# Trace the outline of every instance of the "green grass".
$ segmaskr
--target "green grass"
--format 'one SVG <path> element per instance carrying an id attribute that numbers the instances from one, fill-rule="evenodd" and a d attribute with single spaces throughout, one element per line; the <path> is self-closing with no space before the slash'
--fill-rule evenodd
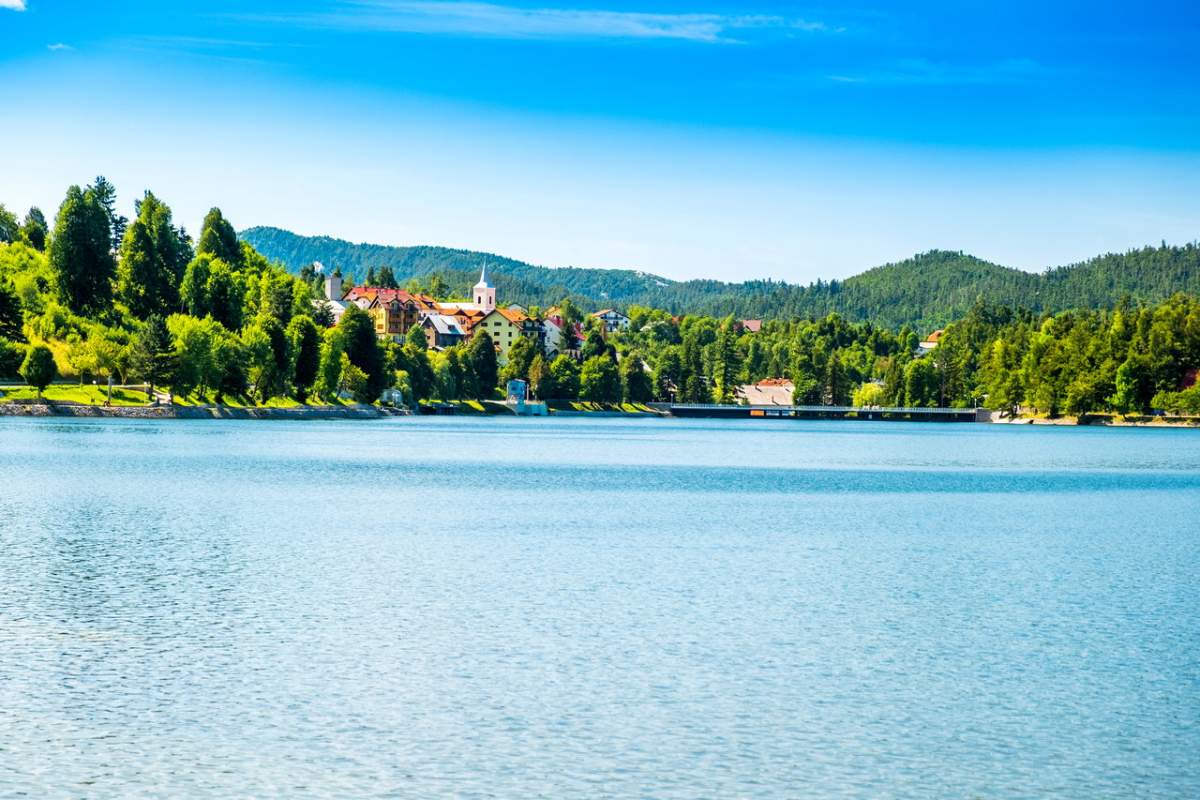
<path id="1" fill-rule="evenodd" d="M 81 386 L 68 384 L 53 384 L 44 391 L 41 398 L 54 402 L 70 402 L 95 405 L 103 405 L 107 396 L 107 387 L 87 384 Z M 141 406 L 147 404 L 147 395 L 142 391 L 126 389 L 114 389 L 112 405 L 117 406 Z M 37 398 L 36 389 L 28 386 L 2 386 L 0 390 L 4 393 L 0 401 L 15 400 L 33 400 Z"/>

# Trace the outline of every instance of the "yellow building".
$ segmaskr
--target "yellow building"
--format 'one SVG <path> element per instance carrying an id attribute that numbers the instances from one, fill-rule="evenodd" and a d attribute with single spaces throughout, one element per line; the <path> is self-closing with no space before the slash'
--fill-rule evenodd
<path id="1" fill-rule="evenodd" d="M 526 318 L 524 314 L 506 309 L 493 309 L 472 326 L 471 335 L 476 336 L 482 331 L 486 331 L 496 346 L 499 363 L 503 364 L 507 362 L 507 355 L 513 343 L 524 334 L 523 322 Z"/>

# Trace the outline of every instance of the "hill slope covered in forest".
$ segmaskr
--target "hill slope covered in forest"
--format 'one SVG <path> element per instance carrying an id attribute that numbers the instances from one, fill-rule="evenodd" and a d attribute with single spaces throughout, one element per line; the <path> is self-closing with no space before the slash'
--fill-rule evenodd
<path id="1" fill-rule="evenodd" d="M 960 252 L 935 250 L 871 269 L 842 281 L 821 281 L 803 286 L 765 279 L 735 283 L 707 280 L 674 281 L 648 273 L 625 269 L 547 268 L 488 253 L 431 246 L 392 246 L 354 243 L 328 237 L 301 236 L 279 228 L 255 227 L 239 235 L 270 259 L 279 261 L 294 272 L 315 260 L 361 280 L 368 269 L 390 266 L 401 283 L 414 279 L 425 283 L 436 274 L 454 291 L 465 295 L 485 262 L 490 267 L 500 294 L 506 301 L 546 306 L 569 294 L 586 307 L 648 305 L 673 311 L 756 318 L 809 317 L 835 312 L 853 320 L 867 320 L 894 328 L 907 324 L 926 331 L 962 316 L 979 297 L 998 303 L 1028 308 L 1036 312 L 1109 306 L 1126 297 L 1156 303 L 1178 291 L 1200 293 L 1200 248 L 1195 245 L 1150 247 L 1109 255 L 1035 274 L 991 263 Z"/>

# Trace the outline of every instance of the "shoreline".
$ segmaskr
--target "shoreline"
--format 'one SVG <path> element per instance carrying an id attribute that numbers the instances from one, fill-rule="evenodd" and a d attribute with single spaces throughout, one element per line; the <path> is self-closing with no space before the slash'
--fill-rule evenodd
<path id="1" fill-rule="evenodd" d="M 263 408 L 203 405 L 189 406 L 106 406 L 64 402 L 0 402 L 0 417 L 158 419 L 303 420 L 337 419 L 342 420 L 374 420 L 392 417 L 421 415 L 408 410 L 382 406 L 353 405 L 347 406 L 310 406 L 279 408 Z M 998 412 L 993 412 L 990 419 L 977 421 L 982 425 L 1125 428 L 1200 428 L 1200 417 L 1172 417 L 1101 415 L 1050 418 L 1038 417 L 1000 418 Z M 605 409 L 601 410 L 552 410 L 548 417 L 579 418 L 681 418 L 668 413 L 627 412 Z M 450 414 L 450 416 L 496 416 L 488 413 Z M 513 413 L 500 416 L 518 416 Z M 870 421 L 850 419 L 845 421 Z"/>
<path id="2" fill-rule="evenodd" d="M 408 414 L 394 408 L 370 406 L 313 406 L 286 408 L 263 408 L 220 406 L 103 406 L 67 403 L 0 403 L 0 416 L 21 417 L 121 418 L 126 419 L 278 419 L 305 420 L 330 419 L 377 419 Z"/>

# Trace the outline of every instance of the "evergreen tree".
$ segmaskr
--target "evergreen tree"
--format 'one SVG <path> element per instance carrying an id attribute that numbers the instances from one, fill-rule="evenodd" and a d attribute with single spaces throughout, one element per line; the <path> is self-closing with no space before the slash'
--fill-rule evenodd
<path id="1" fill-rule="evenodd" d="M 594 324 L 587 334 L 581 352 L 581 357 L 583 361 L 600 356 L 606 355 L 608 351 L 606 342 L 600 324 Z"/>
<path id="2" fill-rule="evenodd" d="M 134 340 L 130 356 L 130 366 L 134 375 L 148 383 L 151 398 L 156 386 L 168 384 L 173 378 L 176 367 L 176 354 L 173 340 L 165 321 L 160 315 L 150 315 L 140 329 Z"/>
<path id="3" fill-rule="evenodd" d="M 366 383 L 362 395 L 369 398 L 366 402 L 376 401 L 390 382 L 383 351 L 375 333 L 373 320 L 367 313 L 351 303 L 343 315 L 339 325 L 343 335 L 343 346 L 350 363 L 359 369 L 366 375 Z"/>
<path id="4" fill-rule="evenodd" d="M 207 305 L 207 309 L 214 319 L 231 331 L 237 331 L 242 326 L 244 291 L 242 282 L 229 265 L 222 261 L 216 259 L 208 262 L 208 275 L 203 298 Z"/>
<path id="5" fill-rule="evenodd" d="M 213 207 L 205 216 L 196 250 L 198 254 L 207 255 L 215 259 L 219 259 L 236 269 L 243 266 L 243 252 L 232 224 L 225 218 L 219 208 Z"/>
<path id="6" fill-rule="evenodd" d="M 395 289 L 399 288 L 397 280 L 391 267 L 386 265 L 381 267 L 377 275 L 378 286 L 384 288 Z"/>
<path id="7" fill-rule="evenodd" d="M 108 228 L 108 247 L 109 251 L 115 251 L 123 240 L 128 222 L 127 218 L 117 213 L 116 208 L 116 188 L 103 176 L 98 176 L 90 189 L 96 201 L 103 210 Z"/>
<path id="8" fill-rule="evenodd" d="M 528 374 L 530 392 L 534 398 L 543 400 L 556 398 L 558 389 L 549 365 L 544 358 L 543 354 L 539 352 L 535 356 L 529 367 Z"/>
<path id="9" fill-rule="evenodd" d="M 32 247 L 44 252 L 48 235 L 48 224 L 42 211 L 37 207 L 31 207 L 27 213 L 21 228 L 21 238 Z"/>
<path id="10" fill-rule="evenodd" d="M 292 372 L 292 382 L 298 400 L 302 403 L 306 402 L 310 391 L 317 380 L 320 361 L 321 337 L 318 329 L 310 317 L 298 316 L 290 322 L 287 330 L 291 354 Z"/>
<path id="11" fill-rule="evenodd" d="M 499 368 L 494 343 L 487 331 L 480 330 L 472 338 L 468 347 L 468 353 L 478 381 L 480 397 L 488 398 L 493 396 L 497 385 Z"/>
<path id="12" fill-rule="evenodd" d="M 203 317 L 212 314 L 212 307 L 209 295 L 210 266 L 212 261 L 212 255 L 201 253 L 191 260 L 186 267 L 179 291 L 181 304 L 184 312 L 194 317 Z"/>
<path id="13" fill-rule="evenodd" d="M 731 315 L 726 319 L 717 336 L 713 375 L 715 384 L 714 393 L 718 403 L 732 403 L 735 399 L 735 387 L 737 376 L 742 370 L 736 348 L 736 338 L 735 321 Z"/>
<path id="14" fill-rule="evenodd" d="M 653 399 L 653 384 L 640 355 L 630 354 L 625 356 L 620 365 L 620 372 L 623 398 L 625 402 L 639 404 L 649 402 Z"/>
<path id="15" fill-rule="evenodd" d="M 118 294 L 136 318 L 145 319 L 152 315 L 164 315 L 179 307 L 179 285 L 191 256 L 191 249 L 185 233 L 173 226 L 170 209 L 149 191 L 138 204 L 138 216 L 128 227 L 121 245 L 121 257 L 118 272 Z"/>
<path id="16" fill-rule="evenodd" d="M 89 315 L 107 310 L 111 303 L 113 279 L 116 267 L 111 250 L 109 219 L 105 210 L 91 189 L 85 191 L 76 186 L 71 186 L 58 212 L 55 228 L 49 250 L 49 262 L 60 297 L 70 310 L 78 314 Z"/>

